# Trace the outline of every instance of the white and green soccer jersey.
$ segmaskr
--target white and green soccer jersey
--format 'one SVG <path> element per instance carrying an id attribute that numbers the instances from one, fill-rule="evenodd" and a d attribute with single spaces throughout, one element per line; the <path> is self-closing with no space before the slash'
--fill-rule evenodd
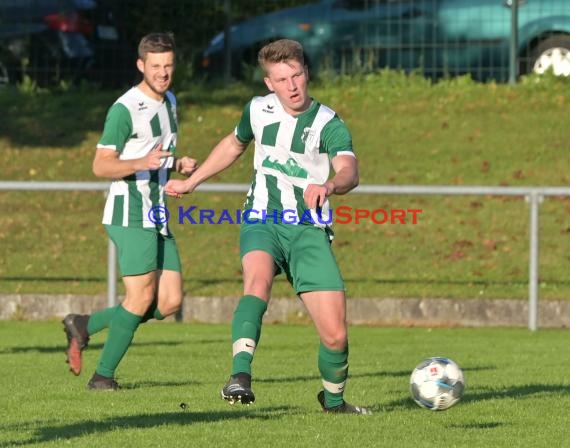
<path id="1" fill-rule="evenodd" d="M 145 156 L 159 143 L 163 143 L 163 151 L 176 152 L 177 130 L 176 99 L 172 92 L 167 92 L 163 101 L 157 101 L 147 96 L 137 87 L 133 87 L 118 99 L 111 107 L 108 112 L 103 132 L 97 148 L 113 149 L 119 153 L 119 159 L 124 160 L 137 159 Z M 131 227 L 155 228 L 165 235 L 169 232 L 166 225 L 156 224 L 149 219 L 149 213 L 153 207 L 160 206 L 165 207 L 165 199 L 163 189 L 174 163 L 174 156 L 163 159 L 161 167 L 157 170 L 140 171 L 121 179 L 114 179 L 111 184 L 103 215 L 103 224 Z"/>
<path id="2" fill-rule="evenodd" d="M 314 100 L 308 110 L 296 116 L 289 115 L 283 108 L 275 94 L 270 94 L 264 97 L 254 97 L 245 107 L 240 121 L 235 130 L 236 137 L 244 143 L 255 139 L 254 170 L 254 178 L 246 199 L 244 210 L 252 210 L 251 219 L 260 218 L 259 213 L 266 213 L 268 217 L 278 213 L 287 218 L 288 223 L 313 224 L 323 228 L 332 222 L 329 201 L 321 205 L 322 215 L 318 216 L 315 210 L 307 210 L 302 195 L 309 184 L 323 184 L 328 180 L 330 172 L 330 161 L 337 155 L 354 155 L 351 134 L 347 127 L 334 111 Z M 310 213 L 311 219 L 306 219 Z"/>

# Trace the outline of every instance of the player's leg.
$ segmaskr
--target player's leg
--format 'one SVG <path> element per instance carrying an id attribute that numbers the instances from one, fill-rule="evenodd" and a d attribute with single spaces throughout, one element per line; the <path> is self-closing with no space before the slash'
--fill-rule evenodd
<path id="1" fill-rule="evenodd" d="M 266 310 L 275 271 L 273 257 L 266 252 L 255 250 L 246 254 L 242 259 L 242 263 L 244 286 L 244 293 L 235 309 L 232 321 L 232 372 L 229 380 L 222 390 L 222 397 L 232 404 L 239 401 L 243 404 L 248 404 L 256 400 L 251 387 L 251 366 L 256 348 L 260 339 L 263 316 Z"/>
<path id="2" fill-rule="evenodd" d="M 345 316 L 345 299 L 343 291 L 313 291 L 301 293 L 300 296 L 310 316 L 314 323 L 320 339 L 320 343 L 318 355 L 318 365 L 322 380 L 323 388 L 323 399 L 329 409 L 342 405 L 344 401 L 343 396 L 348 374 L 348 343 Z"/>
<path id="3" fill-rule="evenodd" d="M 157 281 L 158 234 L 152 230 L 126 228 L 115 226 L 106 226 L 107 231 L 117 246 L 119 266 L 122 274 L 125 287 L 125 298 L 112 315 L 109 325 L 109 331 L 95 373 L 87 385 L 91 389 L 114 389 L 118 387 L 114 379 L 115 370 L 131 344 L 134 334 L 144 315 L 155 298 Z"/>
<path id="4" fill-rule="evenodd" d="M 70 314 L 66 315 L 62 322 L 67 338 L 68 346 L 66 352 L 66 361 L 69 365 L 70 371 L 76 375 L 81 374 L 82 362 L 82 351 L 87 348 L 90 336 L 108 327 L 113 315 L 119 306 L 117 305 L 97 311 L 90 315 Z"/>
<path id="5" fill-rule="evenodd" d="M 116 305 L 95 312 L 90 315 L 70 314 L 66 315 L 62 322 L 63 323 L 68 342 L 68 347 L 66 351 L 67 359 L 70 369 L 75 375 L 80 375 L 82 366 L 82 351 L 87 348 L 90 337 L 108 327 L 115 312 L 120 305 Z M 169 303 L 161 307 L 158 306 L 158 299 L 154 300 L 141 319 L 141 323 L 144 323 L 151 319 L 161 320 L 173 313 L 167 311 L 174 306 L 170 304 L 174 299 L 173 294 L 165 294 L 165 300 Z M 174 273 L 174 278 L 170 278 L 170 275 L 163 276 L 162 271 L 158 271 L 158 275 L 164 285 L 163 289 L 181 282 L 180 273 Z M 160 308 L 167 310 L 165 314 L 161 313 Z M 172 290 L 177 291 L 176 286 Z"/>
<path id="6" fill-rule="evenodd" d="M 115 312 L 119 306 L 117 305 L 94 312 L 90 315 L 68 314 L 62 321 L 67 338 L 68 345 L 66 352 L 66 361 L 69 365 L 70 371 L 76 375 L 80 375 L 82 367 L 82 351 L 87 347 L 90 337 L 108 327 Z M 106 232 L 118 249 L 119 253 L 119 265 L 131 265 L 132 263 L 129 251 L 125 251 L 124 247 L 138 247 L 138 232 L 127 229 L 117 226 L 105 226 Z M 153 266 L 149 266 L 146 270 L 151 270 Z M 144 232 L 141 228 L 140 232 Z"/>
<path id="7" fill-rule="evenodd" d="M 276 256 L 275 243 L 275 236 L 271 225 L 259 224 L 242 226 L 240 233 L 240 250 L 242 257 L 242 264 L 244 288 L 244 293 L 235 309 L 232 321 L 232 370 L 230 378 L 221 393 L 222 397 L 232 404 L 239 401 L 243 404 L 248 404 L 256 400 L 251 387 L 251 366 L 256 348 L 260 339 L 263 316 L 266 310 L 276 269 L 275 260 Z"/>
<path id="8" fill-rule="evenodd" d="M 143 316 L 141 322 L 144 323 L 151 319 L 161 320 L 179 311 L 181 308 L 183 300 L 183 285 L 181 271 L 181 264 L 178 249 L 174 237 L 171 235 L 166 236 L 158 235 L 158 241 L 157 272 L 158 284 L 155 298 Z"/>
<path id="9" fill-rule="evenodd" d="M 100 357 L 95 373 L 87 385 L 91 389 L 115 389 L 119 387 L 114 379 L 116 369 L 130 346 L 135 332 L 139 325 L 144 314 L 152 302 L 155 295 L 157 276 L 155 271 L 140 275 L 123 277 L 126 293 L 124 301 L 118 307 L 109 325 L 109 332 Z"/>
<path id="10" fill-rule="evenodd" d="M 314 323 L 321 340 L 318 357 L 318 364 L 322 379 L 323 389 L 318 395 L 318 400 L 325 412 L 357 414 L 371 414 L 370 410 L 366 408 L 349 404 L 344 399 L 344 392 L 348 375 L 348 344 L 346 320 L 346 308 L 344 292 L 340 291 L 314 291 L 300 294 L 303 301 Z"/>
<path id="11" fill-rule="evenodd" d="M 348 343 L 346 317 L 346 303 L 344 291 L 344 284 L 328 239 L 328 235 L 316 228 L 301 229 L 302 234 L 296 239 L 290 250 L 290 278 L 314 323 L 320 338 L 318 357 L 318 364 L 324 389 L 319 394 L 318 399 L 324 411 L 365 414 L 370 410 L 348 404 L 344 399 L 344 391 L 348 375 Z"/>

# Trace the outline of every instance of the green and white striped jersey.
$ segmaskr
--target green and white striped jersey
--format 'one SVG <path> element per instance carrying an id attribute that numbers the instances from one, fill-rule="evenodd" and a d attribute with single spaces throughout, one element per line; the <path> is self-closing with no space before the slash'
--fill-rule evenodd
<path id="1" fill-rule="evenodd" d="M 109 109 L 101 138 L 97 145 L 98 149 L 105 148 L 117 151 L 121 160 L 137 159 L 145 156 L 159 143 L 163 143 L 163 150 L 176 153 L 177 131 L 176 99 L 172 92 L 167 92 L 163 101 L 158 101 L 147 96 L 137 87 L 133 87 L 120 97 Z M 174 164 L 174 157 L 164 158 L 161 167 L 157 170 L 139 171 L 129 176 L 112 181 L 104 210 L 103 224 L 142 228 L 155 228 L 163 234 L 168 235 L 167 225 L 153 223 L 149 218 L 149 213 L 153 207 L 160 206 L 165 207 L 165 196 L 163 190 Z"/>
<path id="2" fill-rule="evenodd" d="M 286 217 L 289 223 L 311 224 L 321 227 L 328 227 L 332 221 L 330 206 L 328 199 L 321 207 L 322 213 L 321 217 L 317 216 L 316 211 L 306 209 L 303 197 L 304 192 L 309 184 L 323 184 L 328 180 L 330 172 L 330 162 L 336 155 L 348 155 L 355 156 L 352 145 L 352 137 L 347 126 L 332 109 L 313 100 L 309 108 L 299 115 L 292 116 L 284 110 L 276 95 L 272 93 L 263 97 L 254 97 L 244 108 L 241 119 L 235 130 L 236 138 L 245 143 L 255 139 L 254 176 L 243 210 L 252 210 L 251 219 L 260 218 L 259 214 L 264 212 L 269 216 L 276 212 Z M 304 219 L 310 213 L 311 220 Z M 291 219 L 296 213 L 297 221 Z"/>

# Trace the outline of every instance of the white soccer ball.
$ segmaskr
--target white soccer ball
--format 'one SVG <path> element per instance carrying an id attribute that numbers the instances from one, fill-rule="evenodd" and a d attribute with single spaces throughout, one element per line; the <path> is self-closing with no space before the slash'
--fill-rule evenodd
<path id="1" fill-rule="evenodd" d="M 410 380 L 410 390 L 413 399 L 420 407 L 434 411 L 445 410 L 456 404 L 462 398 L 465 387 L 465 380 L 463 372 L 459 365 L 449 358 L 443 357 L 433 357 L 425 360 L 416 366 L 411 375 Z"/>

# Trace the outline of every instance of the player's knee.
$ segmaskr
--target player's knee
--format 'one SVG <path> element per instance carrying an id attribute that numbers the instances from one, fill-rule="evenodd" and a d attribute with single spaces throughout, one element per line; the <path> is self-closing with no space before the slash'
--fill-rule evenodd
<path id="1" fill-rule="evenodd" d="M 143 315 L 152 303 L 154 298 L 154 294 L 152 289 L 135 292 L 127 290 L 125 297 L 122 303 L 122 306 L 129 311 L 135 314 Z"/>
<path id="2" fill-rule="evenodd" d="M 268 299 L 270 295 L 272 284 L 271 282 L 263 281 L 249 281 L 244 284 L 244 295 L 252 295 L 260 298 L 264 300 Z"/>
<path id="3" fill-rule="evenodd" d="M 165 317 L 173 314 L 177 312 L 181 309 L 183 300 L 183 295 L 180 291 L 180 293 L 172 293 L 164 297 L 159 300 L 159 310 Z"/>
<path id="4" fill-rule="evenodd" d="M 329 333 L 320 336 L 323 344 L 328 348 L 332 350 L 339 350 L 337 351 L 343 350 L 347 345 L 347 333 L 345 329 L 340 329 L 336 331 L 327 332 Z"/>

